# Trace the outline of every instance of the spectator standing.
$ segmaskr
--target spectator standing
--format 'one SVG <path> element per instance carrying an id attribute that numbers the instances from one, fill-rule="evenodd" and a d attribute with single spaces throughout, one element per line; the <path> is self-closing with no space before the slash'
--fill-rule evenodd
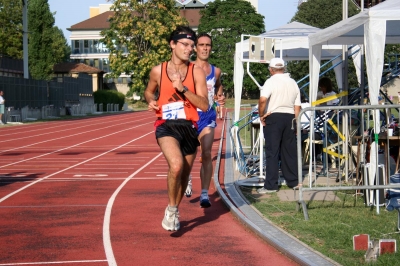
<path id="1" fill-rule="evenodd" d="M 333 91 L 333 88 L 331 80 L 327 77 L 324 77 L 320 79 L 318 85 L 320 90 L 318 91 L 317 95 L 317 99 L 325 98 L 327 97 L 336 95 L 336 93 L 337 92 Z M 334 99 L 322 104 L 320 105 L 336 105 L 339 103 L 339 99 Z"/>
<path id="2" fill-rule="evenodd" d="M 281 169 L 287 185 L 291 188 L 296 188 L 298 185 L 298 181 L 296 132 L 293 126 L 301 108 L 301 95 L 296 81 L 292 79 L 288 73 L 284 73 L 285 62 L 280 58 L 274 58 L 270 60 L 269 69 L 271 76 L 265 83 L 261 89 L 259 103 L 259 112 L 260 120 L 263 126 L 263 131 L 265 140 L 266 170 L 266 176 L 263 187 L 256 191 L 261 194 L 272 193 L 278 191 L 279 171 L 279 155 L 281 159 Z"/>
<path id="3" fill-rule="evenodd" d="M 1 89 L 0 91 L 0 125 L 4 125 L 3 121 L 2 120 L 3 115 L 4 113 L 5 107 L 4 102 L 5 104 L 5 99 L 3 97 L 4 92 Z"/>
<path id="4" fill-rule="evenodd" d="M 197 133 L 197 127 L 198 115 L 196 107 L 204 111 L 208 110 L 207 90 L 205 74 L 201 68 L 188 61 L 192 53 L 196 39 L 195 31 L 185 26 L 179 26 L 170 34 L 169 43 L 172 53 L 170 60 L 152 68 L 149 80 L 144 95 L 147 102 L 149 111 L 155 111 L 157 119 L 155 123 L 155 135 L 159 146 L 168 164 L 167 185 L 169 203 L 165 210 L 162 226 L 165 230 L 175 231 L 180 229 L 179 214 L 178 208 L 188 183 L 188 178 L 194 162 L 199 144 Z"/>
<path id="5" fill-rule="evenodd" d="M 197 56 L 194 64 L 202 68 L 206 75 L 206 80 L 208 93 L 209 109 L 205 112 L 198 108 L 197 110 L 199 115 L 198 128 L 199 139 L 201 146 L 201 167 L 200 171 L 201 185 L 200 206 L 203 208 L 207 208 L 211 206 L 208 193 L 212 177 L 213 171 L 211 152 L 214 136 L 215 127 L 217 126 L 216 121 L 217 116 L 214 98 L 220 107 L 225 105 L 225 97 L 223 91 L 223 87 L 220 80 L 221 70 L 208 62 L 212 48 L 212 41 L 211 36 L 206 33 L 202 33 L 198 35 L 196 43 L 195 50 Z M 189 198 L 192 194 L 192 183 L 190 178 L 185 194 Z"/>

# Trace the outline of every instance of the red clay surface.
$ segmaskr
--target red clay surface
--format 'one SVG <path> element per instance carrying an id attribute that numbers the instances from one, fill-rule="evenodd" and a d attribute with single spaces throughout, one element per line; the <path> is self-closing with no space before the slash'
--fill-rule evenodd
<path id="1" fill-rule="evenodd" d="M 71 121 L 58 121 L 1 127 L 0 174 L 0 265 L 43 265 L 48 264 L 71 265 L 259 265 L 297 265 L 251 232 L 232 216 L 219 197 L 212 183 L 210 193 L 213 207 L 206 209 L 199 208 L 200 179 L 199 174 L 200 164 L 197 158 L 192 172 L 194 192 L 191 198 L 184 198 L 180 207 L 181 230 L 174 232 L 165 231 L 160 225 L 168 202 L 166 187 L 167 165 L 155 140 L 153 124 L 155 120 L 154 114 L 149 112 L 135 112 L 87 118 Z M 213 149 L 214 160 L 217 156 L 223 121 L 218 122 Z M 224 161 L 222 156 L 219 181 L 223 182 Z"/>

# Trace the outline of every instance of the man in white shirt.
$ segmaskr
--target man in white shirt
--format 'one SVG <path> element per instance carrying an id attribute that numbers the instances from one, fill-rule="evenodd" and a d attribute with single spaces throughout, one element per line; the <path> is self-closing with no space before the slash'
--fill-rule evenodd
<path id="1" fill-rule="evenodd" d="M 265 83 L 261 89 L 259 103 L 259 114 L 263 129 L 265 141 L 266 167 L 266 176 L 263 187 L 257 190 L 258 193 L 263 194 L 277 192 L 279 188 L 278 186 L 279 174 L 279 155 L 281 160 L 281 169 L 287 185 L 291 188 L 295 188 L 299 185 L 298 180 L 296 131 L 292 127 L 301 109 L 301 97 L 299 88 L 295 80 L 291 79 L 289 74 L 284 73 L 285 62 L 280 58 L 274 58 L 270 61 L 269 68 L 271 76 Z"/>

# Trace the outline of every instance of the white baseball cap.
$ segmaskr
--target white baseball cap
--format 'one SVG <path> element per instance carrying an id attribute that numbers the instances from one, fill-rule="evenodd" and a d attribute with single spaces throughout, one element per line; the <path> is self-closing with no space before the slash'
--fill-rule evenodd
<path id="1" fill-rule="evenodd" d="M 276 68 L 284 68 L 285 64 L 283 59 L 279 58 L 272 58 L 270 61 L 269 67 Z"/>

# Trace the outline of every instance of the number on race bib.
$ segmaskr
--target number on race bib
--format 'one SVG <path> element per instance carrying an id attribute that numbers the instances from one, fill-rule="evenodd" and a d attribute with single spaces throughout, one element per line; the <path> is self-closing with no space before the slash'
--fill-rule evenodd
<path id="1" fill-rule="evenodd" d="M 166 120 L 182 119 L 186 119 L 186 115 L 184 111 L 184 103 L 182 102 L 174 102 L 172 103 L 166 104 L 162 106 L 162 118 Z"/>

